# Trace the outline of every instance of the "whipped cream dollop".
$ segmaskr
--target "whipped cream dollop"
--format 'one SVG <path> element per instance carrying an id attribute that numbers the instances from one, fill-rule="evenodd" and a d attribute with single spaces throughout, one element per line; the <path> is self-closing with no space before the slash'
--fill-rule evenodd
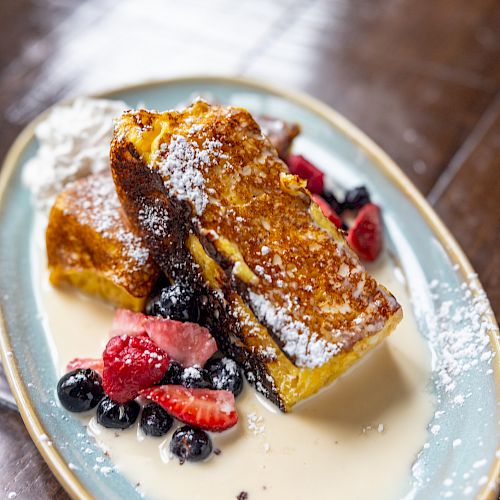
<path id="1" fill-rule="evenodd" d="M 32 191 L 34 204 L 42 211 L 48 211 L 57 195 L 63 190 L 67 183 L 109 168 L 109 153 L 114 125 L 113 120 L 121 115 L 129 107 L 124 101 L 89 98 L 78 98 L 73 101 L 54 106 L 44 120 L 36 126 L 35 133 L 39 146 L 35 156 L 27 163 L 23 172 L 23 181 Z"/>

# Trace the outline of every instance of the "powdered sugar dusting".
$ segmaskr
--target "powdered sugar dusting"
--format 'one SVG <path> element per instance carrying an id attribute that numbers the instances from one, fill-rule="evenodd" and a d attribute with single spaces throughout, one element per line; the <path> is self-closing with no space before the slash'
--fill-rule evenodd
<path id="1" fill-rule="evenodd" d="M 441 293 L 455 292 L 462 296 L 461 303 L 454 300 L 443 300 L 438 303 L 436 315 L 430 319 L 429 340 L 439 355 L 436 361 L 435 371 L 438 377 L 438 383 L 446 393 L 454 393 L 456 388 L 456 379 L 467 372 L 479 363 L 489 364 L 495 355 L 491 350 L 488 332 L 495 328 L 493 317 L 490 312 L 489 302 L 475 274 L 470 274 L 468 283 L 464 283 L 458 288 L 453 289 L 449 284 L 436 281 L 431 282 L 435 300 L 440 298 Z M 460 406 L 464 401 L 464 394 L 454 394 L 453 401 Z"/>
<path id="2" fill-rule="evenodd" d="M 138 212 L 138 218 L 141 225 L 157 236 L 164 237 L 168 234 L 167 227 L 168 229 L 168 216 L 165 210 L 158 204 L 154 204 L 152 205 L 143 205 Z"/>
<path id="3" fill-rule="evenodd" d="M 486 295 L 477 279 L 477 275 L 472 273 L 467 276 L 465 281 L 446 282 L 436 279 L 431 280 L 429 286 L 431 292 L 433 311 L 426 306 L 421 310 L 419 302 L 415 300 L 415 306 L 425 320 L 424 332 L 435 355 L 433 369 L 438 409 L 428 427 L 432 439 L 425 445 L 412 469 L 415 485 L 413 491 L 428 487 L 435 473 L 429 466 L 429 452 L 437 455 L 442 460 L 450 461 L 449 466 L 467 470 L 458 481 L 445 480 L 439 490 L 432 489 L 433 496 L 447 498 L 459 495 L 468 497 L 484 485 L 493 491 L 499 486 L 495 480 L 488 482 L 486 475 L 494 459 L 491 450 L 484 438 L 486 432 L 493 437 L 498 431 L 500 422 L 493 411 L 480 422 L 481 432 L 477 420 L 463 417 L 474 412 L 484 412 L 483 401 L 495 397 L 494 384 L 487 381 L 478 388 L 476 378 L 494 373 L 491 367 L 495 356 L 489 335 L 498 335 L 498 330 Z M 466 456 L 457 452 L 463 447 L 468 447 Z"/>
<path id="4" fill-rule="evenodd" d="M 67 187 L 71 200 L 70 204 L 71 214 L 76 216 L 80 224 L 86 225 L 106 239 L 112 239 L 121 243 L 123 247 L 123 254 L 125 259 L 122 263 L 127 270 L 132 272 L 143 269 L 149 258 L 149 252 L 138 235 L 132 232 L 122 217 L 121 207 L 112 178 L 108 175 L 103 174 L 88 177 L 87 179 L 70 184 Z M 68 216 L 69 207 L 65 212 Z"/>
<path id="5" fill-rule="evenodd" d="M 170 194 L 181 200 L 187 200 L 191 202 L 197 215 L 201 215 L 208 203 L 208 196 L 205 190 L 205 184 L 204 175 L 214 159 L 226 157 L 221 148 L 223 144 L 219 141 L 206 139 L 200 147 L 195 140 L 189 140 L 181 135 L 173 135 L 168 146 L 168 157 L 159 161 L 159 170 L 163 177 Z M 190 134 L 195 133 L 198 129 L 193 130 L 194 125 L 190 129 Z"/>
<path id="6" fill-rule="evenodd" d="M 328 342 L 318 337 L 317 333 L 313 332 L 302 322 L 294 319 L 290 316 L 285 308 L 276 307 L 268 300 L 252 291 L 248 291 L 248 295 L 252 308 L 259 320 L 266 324 L 283 343 L 282 351 L 294 358 L 296 366 L 313 368 L 322 365 L 341 350 L 339 345 Z"/>
<path id="7" fill-rule="evenodd" d="M 254 412 L 250 412 L 252 413 L 247 414 L 247 426 L 249 431 L 255 435 L 259 435 L 265 433 L 265 426 L 263 417 L 258 415 Z"/>
<path id="8" fill-rule="evenodd" d="M 223 369 L 215 372 L 212 378 L 214 389 L 225 389 L 228 385 L 228 381 L 233 379 L 234 375 L 239 371 L 239 369 L 235 361 L 229 358 L 226 357 L 222 358 Z"/>
<path id="9" fill-rule="evenodd" d="M 197 366 L 193 366 L 191 367 L 185 368 L 181 376 L 182 380 L 186 382 L 190 379 L 198 380 L 202 378 L 201 368 Z"/>

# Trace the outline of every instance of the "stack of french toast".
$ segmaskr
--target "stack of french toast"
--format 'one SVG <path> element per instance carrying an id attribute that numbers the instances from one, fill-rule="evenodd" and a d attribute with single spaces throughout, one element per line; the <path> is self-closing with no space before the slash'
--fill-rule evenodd
<path id="1" fill-rule="evenodd" d="M 285 412 L 339 376 L 358 359 L 378 344 L 392 331 L 403 315 L 395 298 L 369 275 L 345 240 L 344 235 L 322 212 L 313 200 L 304 180 L 291 174 L 284 161 L 299 127 L 262 116 L 256 121 L 245 109 L 211 104 L 199 100 L 183 110 L 160 113 L 143 110 L 126 112 L 117 120 L 110 152 L 110 171 L 73 182 L 58 197 L 50 213 L 46 237 L 51 283 L 70 283 L 85 292 L 96 295 L 117 306 L 142 312 L 160 279 L 183 284 L 198 298 L 202 323 L 209 328 L 221 350 L 242 365 L 249 382 Z"/>

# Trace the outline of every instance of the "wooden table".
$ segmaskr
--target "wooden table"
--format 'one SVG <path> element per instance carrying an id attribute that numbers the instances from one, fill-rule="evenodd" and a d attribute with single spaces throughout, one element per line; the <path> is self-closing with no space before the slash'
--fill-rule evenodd
<path id="1" fill-rule="evenodd" d="M 308 92 L 336 108 L 368 134 L 390 154 L 432 204 L 463 247 L 485 286 L 496 312 L 500 314 L 500 226 L 500 2 L 494 0 L 185 0 L 3 0 L 0 4 L 0 157 L 4 156 L 12 141 L 27 121 L 63 96 L 90 92 L 125 83 L 190 74 L 235 74 L 252 76 Z M 67 497 L 33 446 L 17 412 L 0 408 L 0 497 L 16 491 L 18 498 L 63 498 Z"/>

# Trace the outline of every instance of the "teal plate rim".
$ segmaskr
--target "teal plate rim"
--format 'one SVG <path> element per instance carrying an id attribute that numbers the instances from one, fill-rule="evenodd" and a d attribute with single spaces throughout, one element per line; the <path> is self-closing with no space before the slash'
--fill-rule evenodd
<path id="1" fill-rule="evenodd" d="M 93 96 L 104 98 L 116 98 L 127 92 L 138 92 L 173 86 L 197 84 L 199 88 L 203 88 L 203 84 L 218 85 L 231 85 L 279 97 L 305 109 L 325 121 L 334 129 L 361 150 L 372 163 L 397 190 L 402 193 L 418 212 L 442 247 L 464 281 L 474 272 L 468 260 L 453 237 L 427 202 L 405 175 L 383 150 L 344 117 L 323 103 L 305 94 L 247 78 L 222 76 L 200 76 L 187 77 L 153 81 L 111 89 Z M 3 309 L 4 305 L 0 303 L 0 349 L 2 361 L 8 381 L 18 405 L 21 415 L 33 441 L 56 477 L 72 498 L 93 498 L 77 474 L 64 459 L 56 446 L 47 446 L 47 434 L 41 419 L 24 381 L 12 346 Z M 30 122 L 19 135 L 6 155 L 0 175 L 0 210 L 1 210 L 9 184 L 21 163 L 20 159 L 33 138 L 36 125 L 45 117 L 48 110 Z M 500 399 L 500 343 L 498 329 L 493 313 L 490 308 L 486 313 L 490 318 L 492 327 L 488 331 L 491 347 L 495 355 L 494 372 L 494 381 L 497 403 Z M 487 484 L 494 484 L 500 474 L 500 457 L 498 452 L 491 463 L 487 477 Z M 496 489 L 481 487 L 476 496 L 482 500 L 496 498 Z"/>

